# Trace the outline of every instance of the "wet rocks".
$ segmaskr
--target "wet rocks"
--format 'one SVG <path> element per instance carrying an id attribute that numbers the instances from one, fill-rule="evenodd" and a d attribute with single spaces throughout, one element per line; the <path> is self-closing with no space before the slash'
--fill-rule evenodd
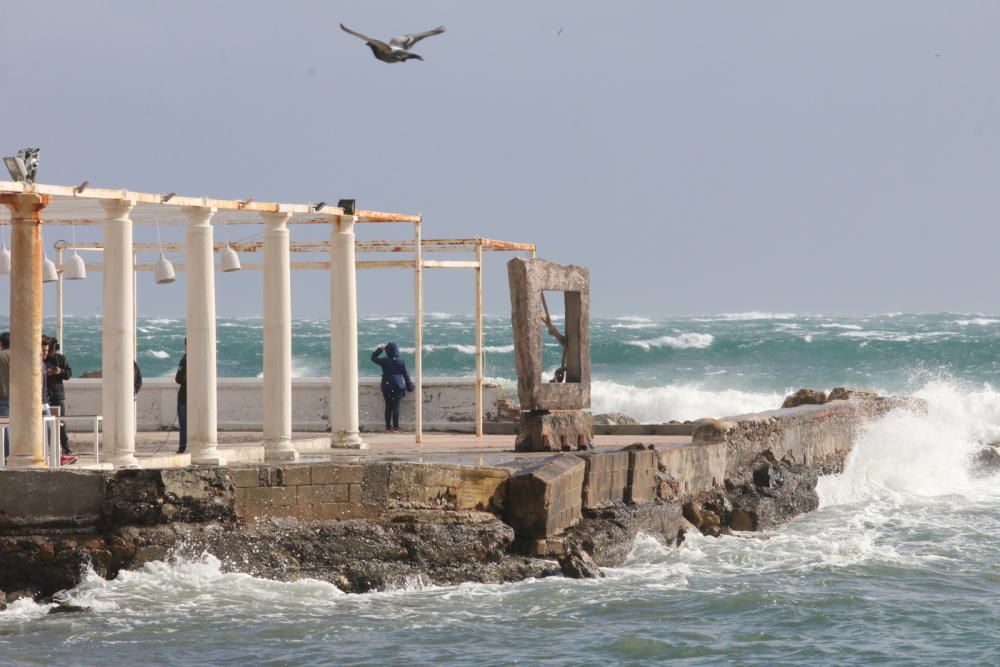
<path id="1" fill-rule="evenodd" d="M 792 408 L 804 405 L 821 405 L 826 403 L 828 399 L 826 392 L 818 390 L 804 388 L 786 397 L 781 407 L 784 408 Z"/>
<path id="2" fill-rule="evenodd" d="M 568 578 L 581 579 L 585 579 L 602 578 L 604 574 L 588 552 L 575 543 L 568 552 L 558 558 L 561 573 Z"/>
<path id="3" fill-rule="evenodd" d="M 611 412 L 599 414 L 593 416 L 593 424 L 598 425 L 638 425 L 639 421 L 621 412 Z"/>
<path id="4" fill-rule="evenodd" d="M 73 613 L 78 613 L 91 611 L 90 607 L 75 605 L 67 603 L 58 603 L 57 605 L 49 609 L 47 613 L 50 615 L 56 614 Z"/>
<path id="5" fill-rule="evenodd" d="M 1000 474 L 1000 444 L 996 443 L 992 443 L 985 446 L 981 449 L 973 454 L 971 462 L 971 474 L 975 477 L 987 477 Z"/>

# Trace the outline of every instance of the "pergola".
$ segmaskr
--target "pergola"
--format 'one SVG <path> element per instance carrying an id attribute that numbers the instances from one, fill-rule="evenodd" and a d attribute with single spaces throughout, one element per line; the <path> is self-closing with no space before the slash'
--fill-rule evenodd
<path id="1" fill-rule="evenodd" d="M 174 266 L 187 274 L 186 303 L 188 346 L 188 440 L 193 464 L 225 464 L 218 450 L 216 402 L 215 253 L 229 246 L 241 253 L 263 252 L 263 263 L 243 263 L 242 268 L 263 271 L 264 366 L 263 371 L 263 433 L 267 460 L 294 461 L 298 455 L 292 442 L 291 375 L 291 269 L 328 270 L 330 278 L 330 407 L 331 447 L 365 448 L 359 432 L 356 269 L 413 269 L 414 275 L 416 442 L 422 438 L 423 269 L 474 269 L 476 290 L 476 435 L 482 436 L 483 333 L 482 320 L 482 253 L 495 250 L 535 253 L 535 245 L 480 238 L 425 240 L 421 236 L 422 216 L 306 204 L 288 204 L 143 193 L 119 190 L 0 181 L 0 202 L 11 211 L 10 319 L 12 344 L 10 363 L 11 466 L 44 466 L 38 345 L 42 332 L 42 225 L 101 225 L 103 242 L 59 246 L 60 261 L 63 249 L 102 249 L 103 261 L 87 263 L 86 269 L 103 272 L 102 395 L 106 444 L 117 467 L 136 466 L 132 376 L 135 342 L 135 271 L 152 271 L 155 265 L 136 261 L 139 253 L 162 250 L 160 244 L 133 242 L 133 224 L 184 225 L 185 242 L 161 245 L 163 251 L 183 251 L 185 261 Z M 413 240 L 356 241 L 354 229 L 357 223 L 412 223 Z M 215 243 L 214 226 L 221 225 L 264 225 L 263 241 L 248 243 Z M 330 239 L 322 242 L 291 243 L 289 225 L 329 225 Z M 474 252 L 474 260 L 424 260 L 423 252 Z M 387 260 L 356 260 L 355 253 L 406 253 L 411 257 Z M 291 262 L 292 253 L 328 253 L 329 261 Z M 57 330 L 62 327 L 61 272 L 57 298 Z"/>

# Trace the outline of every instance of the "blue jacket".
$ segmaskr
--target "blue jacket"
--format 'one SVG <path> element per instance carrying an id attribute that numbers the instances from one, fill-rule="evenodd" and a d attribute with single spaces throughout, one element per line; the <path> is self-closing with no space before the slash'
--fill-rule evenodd
<path id="1" fill-rule="evenodd" d="M 391 342 L 384 348 L 378 348 L 371 354 L 371 360 L 382 368 L 381 389 L 384 391 L 397 390 L 403 393 L 414 390 L 414 386 L 407 372 L 405 364 L 399 355 L 399 349 L 395 342 Z M 383 349 L 386 353 L 386 357 L 381 356 Z"/>

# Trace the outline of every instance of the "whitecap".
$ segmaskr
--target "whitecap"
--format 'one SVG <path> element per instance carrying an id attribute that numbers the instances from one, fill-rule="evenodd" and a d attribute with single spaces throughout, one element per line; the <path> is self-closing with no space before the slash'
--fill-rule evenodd
<path id="1" fill-rule="evenodd" d="M 627 344 L 647 350 L 654 348 L 666 347 L 678 350 L 687 349 L 704 349 L 710 347 L 714 340 L 714 335 L 703 333 L 684 333 L 677 336 L 661 336 L 654 339 L 627 341 Z"/>
<path id="2" fill-rule="evenodd" d="M 166 359 L 170 357 L 170 355 L 168 352 L 161 350 L 148 350 L 147 353 L 148 355 L 158 359 Z"/>
<path id="3" fill-rule="evenodd" d="M 593 413 L 622 412 L 644 423 L 660 423 L 672 420 L 693 420 L 705 417 L 717 417 L 755 412 L 777 408 L 783 400 L 783 394 L 761 392 L 753 393 L 733 389 L 718 391 L 707 390 L 693 385 L 673 385 L 645 388 L 621 384 L 615 382 L 597 380 L 592 383 Z"/>

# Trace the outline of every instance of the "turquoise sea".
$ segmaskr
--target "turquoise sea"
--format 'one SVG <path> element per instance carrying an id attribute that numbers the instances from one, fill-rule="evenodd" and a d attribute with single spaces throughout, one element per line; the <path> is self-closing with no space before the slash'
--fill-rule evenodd
<path id="1" fill-rule="evenodd" d="M 214 558 L 157 563 L 109 582 L 91 575 L 66 598 L 93 609 L 85 614 L 45 616 L 48 606 L 20 600 L 0 615 L 0 664 L 291 664 L 454 665 L 759 664 L 998 664 L 1000 660 L 1000 479 L 970 477 L 967 462 L 979 443 L 1000 439 L 1000 315 L 939 313 L 847 316 L 745 313 L 674 318 L 637 317 L 597 318 L 591 322 L 595 411 L 620 410 L 647 422 L 717 416 L 777 407 L 786 392 L 801 387 L 857 386 L 921 396 L 929 402 L 928 415 L 892 414 L 862 433 L 843 474 L 820 479 L 821 509 L 767 534 L 716 539 L 694 537 L 675 550 L 641 538 L 627 563 L 600 580 L 545 579 L 502 586 L 431 587 L 416 579 L 401 589 L 352 597 L 318 581 L 274 582 L 222 570 Z M 426 321 L 424 369 L 428 376 L 460 376 L 474 373 L 474 323 L 469 316 L 433 314 Z M 261 370 L 261 321 L 219 320 L 219 375 L 256 376 Z M 184 323 L 164 317 L 139 321 L 139 361 L 147 375 L 171 375 L 181 352 Z M 328 324 L 318 319 L 295 322 L 294 356 L 297 375 L 322 376 L 328 372 Z M 359 367 L 370 374 L 369 349 L 388 339 L 398 341 L 412 367 L 412 321 L 401 317 L 367 317 L 360 324 Z M 73 318 L 66 323 L 66 350 L 76 372 L 99 368 L 99 319 Z M 509 320 L 491 316 L 486 329 L 486 373 L 509 386 L 514 377 Z M 557 366 L 556 349 L 549 346 L 547 361 Z"/>

